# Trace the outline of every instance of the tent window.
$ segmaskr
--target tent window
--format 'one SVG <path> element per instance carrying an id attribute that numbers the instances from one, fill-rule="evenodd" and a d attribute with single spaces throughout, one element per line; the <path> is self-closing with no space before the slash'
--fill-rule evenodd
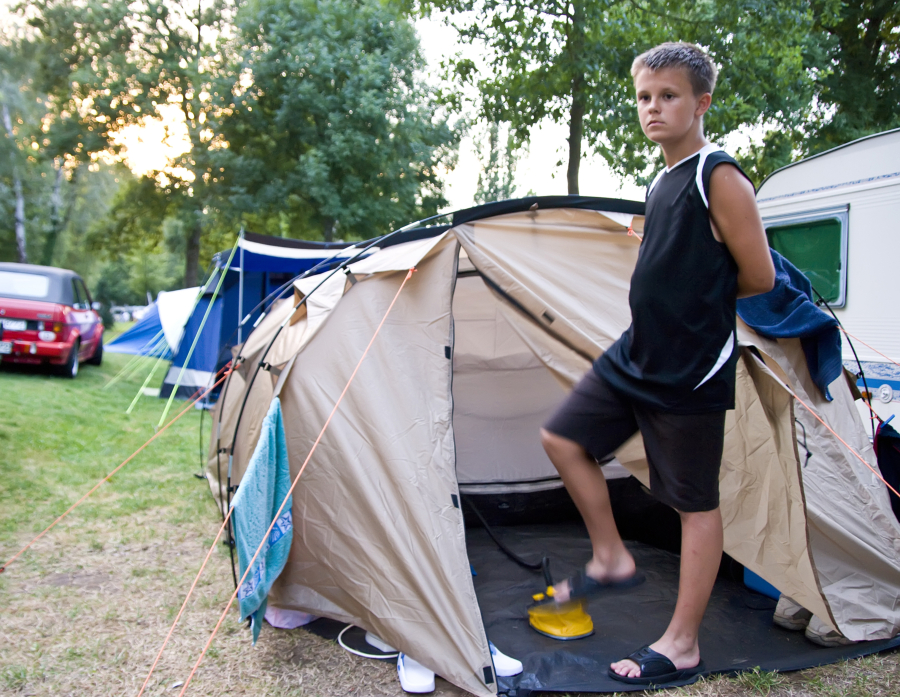
<path id="1" fill-rule="evenodd" d="M 815 289 L 833 307 L 844 307 L 846 300 L 846 284 L 847 228 L 848 212 L 846 208 L 841 210 L 786 217 L 766 222 L 766 232 L 770 246 L 790 261 L 807 276 Z"/>

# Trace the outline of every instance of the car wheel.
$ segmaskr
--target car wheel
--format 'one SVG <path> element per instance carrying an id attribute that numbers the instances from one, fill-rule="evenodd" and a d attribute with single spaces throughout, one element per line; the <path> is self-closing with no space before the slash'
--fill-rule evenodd
<path id="1" fill-rule="evenodd" d="M 103 344 L 103 340 L 102 335 L 94 353 L 91 358 L 85 362 L 91 365 L 100 366 L 102 362 L 103 352 L 104 349 Z"/>
<path id="2" fill-rule="evenodd" d="M 57 368 L 57 374 L 63 377 L 74 378 L 77 376 L 79 368 L 79 360 L 80 342 L 76 341 L 72 348 L 70 355 L 66 363 Z"/>

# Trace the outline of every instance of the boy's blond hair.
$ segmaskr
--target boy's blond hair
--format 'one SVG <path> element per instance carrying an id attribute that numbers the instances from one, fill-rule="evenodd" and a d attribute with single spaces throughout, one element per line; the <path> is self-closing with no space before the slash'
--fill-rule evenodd
<path id="1" fill-rule="evenodd" d="M 665 42 L 641 54 L 635 58 L 632 65 L 631 72 L 633 79 L 643 69 L 654 71 L 665 68 L 681 68 L 686 70 L 695 96 L 714 92 L 718 72 L 716 67 L 709 55 L 696 45 L 685 42 Z"/>

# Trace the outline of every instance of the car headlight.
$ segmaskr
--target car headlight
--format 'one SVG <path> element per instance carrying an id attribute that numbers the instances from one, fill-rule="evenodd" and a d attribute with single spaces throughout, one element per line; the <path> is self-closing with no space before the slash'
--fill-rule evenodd
<path id="1" fill-rule="evenodd" d="M 49 342 L 56 340 L 56 334 L 51 331 L 39 331 L 38 336 L 39 340 Z"/>

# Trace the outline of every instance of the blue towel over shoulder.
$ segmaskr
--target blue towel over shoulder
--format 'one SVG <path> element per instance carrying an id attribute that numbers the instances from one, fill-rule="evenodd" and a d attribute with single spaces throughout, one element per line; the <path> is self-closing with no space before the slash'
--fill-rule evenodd
<path id="1" fill-rule="evenodd" d="M 807 277 L 789 261 L 774 250 L 770 249 L 776 272 L 775 288 L 767 293 L 737 300 L 737 313 L 745 323 L 760 334 L 770 338 L 788 338 L 799 337 L 813 381 L 828 401 L 833 400 L 827 388 L 842 373 L 841 340 L 837 321 L 817 307 L 813 301 L 811 284 Z"/>
<path id="2" fill-rule="evenodd" d="M 258 443 L 232 503 L 234 528 L 241 578 L 290 489 L 291 482 L 280 401 L 277 397 L 272 402 L 263 423 Z M 292 538 L 292 500 L 288 498 L 265 544 L 238 592 L 241 620 L 250 617 L 253 643 L 257 641 L 265 612 L 270 588 L 283 569 L 287 560 Z"/>

